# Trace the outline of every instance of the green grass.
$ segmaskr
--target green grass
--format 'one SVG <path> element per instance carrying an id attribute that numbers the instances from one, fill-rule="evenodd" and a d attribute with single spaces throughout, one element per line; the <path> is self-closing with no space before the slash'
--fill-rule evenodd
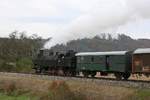
<path id="1" fill-rule="evenodd" d="M 37 100 L 37 98 L 26 94 L 14 96 L 15 95 L 7 95 L 3 93 L 0 93 L 0 100 Z"/>
<path id="2" fill-rule="evenodd" d="M 137 90 L 136 95 L 137 100 L 150 100 L 150 89 L 139 89 L 141 90 Z"/>

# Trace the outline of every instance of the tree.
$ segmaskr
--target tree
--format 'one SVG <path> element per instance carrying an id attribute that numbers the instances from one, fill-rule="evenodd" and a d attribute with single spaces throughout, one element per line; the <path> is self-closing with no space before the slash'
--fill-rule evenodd
<path id="1" fill-rule="evenodd" d="M 124 34 L 119 34 L 118 36 L 118 40 L 132 40 L 132 38 L 131 37 Z"/>
<path id="2" fill-rule="evenodd" d="M 32 62 L 32 60 L 31 60 L 33 56 L 31 55 L 34 55 L 39 49 L 43 47 L 45 43 L 51 39 L 52 38 L 44 39 L 41 37 L 35 34 L 31 36 L 28 36 L 26 32 L 25 31 L 21 32 L 15 31 L 9 34 L 9 38 L 0 38 L 0 70 L 4 68 L 7 72 L 7 68 L 10 72 L 10 70 L 17 70 L 13 68 L 20 68 L 18 69 L 21 70 L 26 70 L 26 67 L 27 69 L 32 68 L 32 67 L 28 65 L 27 66 L 28 62 Z M 25 68 L 21 68 L 24 67 L 25 67 Z M 13 64 L 13 67 L 12 66 Z M 20 67 L 17 67 L 18 66 Z M 13 69 L 10 69 L 11 68 Z"/>
<path id="3" fill-rule="evenodd" d="M 106 40 L 104 39 L 106 39 L 106 34 L 104 33 L 101 34 L 102 39 Z"/>
<path id="4" fill-rule="evenodd" d="M 113 40 L 113 38 L 111 34 L 108 34 L 108 40 Z"/>
<path id="5" fill-rule="evenodd" d="M 9 37 L 12 39 L 16 39 L 18 34 L 18 31 L 13 31 L 13 32 L 9 34 Z"/>
<path id="6" fill-rule="evenodd" d="M 28 38 L 25 31 L 24 32 L 20 32 L 19 35 L 19 39 L 23 40 Z"/>

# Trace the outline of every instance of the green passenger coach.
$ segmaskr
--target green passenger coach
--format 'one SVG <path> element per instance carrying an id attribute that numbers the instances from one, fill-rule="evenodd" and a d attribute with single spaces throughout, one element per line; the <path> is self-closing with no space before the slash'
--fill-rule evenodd
<path id="1" fill-rule="evenodd" d="M 115 78 L 121 79 L 123 77 L 124 79 L 128 79 L 129 78 L 132 66 L 131 62 L 132 56 L 131 57 L 131 52 L 125 51 L 115 51 L 111 52 L 84 52 L 78 53 L 76 54 L 77 60 L 77 72 L 82 72 L 85 77 L 88 77 L 90 74 L 93 78 L 95 76 L 98 71 L 99 73 L 100 71 L 101 75 L 106 75 L 106 73 L 112 73 L 117 77 Z"/>

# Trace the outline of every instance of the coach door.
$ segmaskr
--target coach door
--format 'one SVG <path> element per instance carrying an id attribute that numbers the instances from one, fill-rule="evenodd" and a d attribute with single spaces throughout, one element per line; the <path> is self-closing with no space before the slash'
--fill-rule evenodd
<path id="1" fill-rule="evenodd" d="M 108 60 L 110 60 L 110 56 L 106 56 L 106 70 L 109 70 L 110 65 L 110 61 Z"/>

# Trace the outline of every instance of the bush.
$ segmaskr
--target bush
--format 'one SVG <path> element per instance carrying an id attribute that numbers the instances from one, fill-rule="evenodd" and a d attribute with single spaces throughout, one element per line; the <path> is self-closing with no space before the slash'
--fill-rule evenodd
<path id="1" fill-rule="evenodd" d="M 32 70 L 33 62 L 32 64 L 32 59 L 30 58 L 21 58 L 19 59 L 15 62 L 7 62 L 3 60 L 0 59 L 0 71 L 4 71 L 11 72 L 11 71 L 16 72 L 30 72 Z"/>
<path id="2" fill-rule="evenodd" d="M 15 65 L 16 67 L 15 63 L 10 63 L 3 61 L 1 65 L 0 66 L 0 71 L 5 71 L 10 72 L 15 70 Z"/>
<path id="3" fill-rule="evenodd" d="M 16 87 L 16 83 L 13 81 L 2 81 L 4 82 L 0 84 L 1 85 L 0 88 L 4 93 L 8 95 L 12 95 L 17 89 Z"/>
<path id="4" fill-rule="evenodd" d="M 41 96 L 40 100 L 85 100 L 85 97 L 81 94 L 79 95 L 78 93 L 78 95 L 73 92 L 69 89 L 69 86 L 64 82 L 66 81 L 53 81 L 52 83 L 48 88 L 48 93 L 45 95 Z"/>
<path id="5" fill-rule="evenodd" d="M 16 68 L 15 68 L 17 72 L 30 72 L 32 69 L 33 64 L 31 59 L 29 58 L 23 58 L 19 59 L 16 63 Z"/>

